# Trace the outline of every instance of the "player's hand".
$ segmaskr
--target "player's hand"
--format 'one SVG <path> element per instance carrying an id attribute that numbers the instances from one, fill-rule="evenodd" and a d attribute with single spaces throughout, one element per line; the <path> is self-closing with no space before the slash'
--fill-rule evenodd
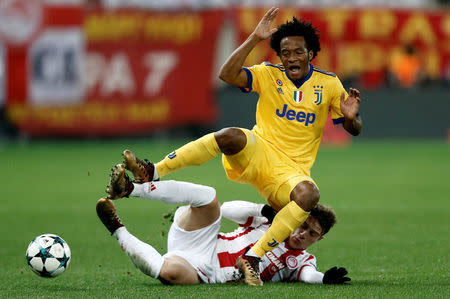
<path id="1" fill-rule="evenodd" d="M 262 216 L 266 217 L 267 218 L 269 223 L 272 223 L 274 218 L 277 213 L 277 211 L 270 206 L 268 205 L 264 205 L 261 211 Z"/>
<path id="2" fill-rule="evenodd" d="M 254 36 L 261 40 L 264 40 L 268 38 L 274 33 L 277 31 L 277 28 L 270 28 L 272 22 L 278 14 L 279 8 L 273 7 L 272 6 L 265 14 L 259 23 L 254 30 L 253 33 Z"/>
<path id="3" fill-rule="evenodd" d="M 350 278 L 345 276 L 349 273 L 348 272 L 345 268 L 342 267 L 338 268 L 336 266 L 324 272 L 323 283 L 326 284 L 343 284 L 351 280 Z"/>
<path id="4" fill-rule="evenodd" d="M 359 110 L 361 100 L 360 99 L 360 93 L 357 89 L 351 88 L 350 87 L 348 95 L 348 97 L 345 101 L 345 93 L 341 93 L 340 101 L 340 105 L 341 111 L 346 119 L 353 120 L 354 120 Z"/>

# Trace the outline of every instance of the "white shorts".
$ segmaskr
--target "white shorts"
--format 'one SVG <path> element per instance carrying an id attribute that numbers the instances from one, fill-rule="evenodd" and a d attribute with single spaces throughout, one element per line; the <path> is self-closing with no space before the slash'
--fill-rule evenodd
<path id="1" fill-rule="evenodd" d="M 193 231 L 187 231 L 179 227 L 177 223 L 179 216 L 190 206 L 182 206 L 176 210 L 173 223 L 170 228 L 168 235 L 168 239 L 167 254 L 173 254 L 181 257 L 188 261 L 196 270 L 203 282 L 208 283 L 216 283 L 217 268 L 219 264 L 218 258 L 216 252 L 217 237 L 221 226 L 221 213 L 216 221 L 212 224 L 206 227 Z"/>

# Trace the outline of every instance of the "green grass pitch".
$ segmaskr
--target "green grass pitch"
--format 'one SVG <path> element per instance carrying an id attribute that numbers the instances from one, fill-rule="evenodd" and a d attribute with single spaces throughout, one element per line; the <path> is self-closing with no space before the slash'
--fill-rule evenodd
<path id="1" fill-rule="evenodd" d="M 126 148 L 132 149 L 138 156 L 156 161 L 183 144 L 186 140 L 156 141 L 118 140 L 102 142 L 86 141 L 52 142 L 36 141 L 29 144 L 0 144 L 1 185 L 0 224 L 0 298 L 20 297 L 25 298 L 52 297 L 68 298 L 91 297 L 101 298 L 118 297 L 177 298 L 181 297 L 204 298 L 281 298 L 285 297 L 344 298 L 426 298 L 450 298 L 450 234 L 450 157 L 448 143 L 433 141 L 396 142 L 386 141 L 356 142 L 349 148 L 321 147 L 312 174 L 321 189 L 321 202 L 333 206 L 337 213 L 339 222 L 322 241 L 310 248 L 310 252 L 317 256 L 319 270 L 323 271 L 335 265 L 345 266 L 349 270 L 352 281 L 351 285 L 337 286 L 294 284 L 267 284 L 260 288 L 236 285 L 163 286 L 156 280 L 142 274 L 135 268 L 97 218 L 95 211 L 96 200 L 103 196 L 111 166 L 121 161 L 121 151 Z M 165 237 L 170 226 L 162 217 L 172 206 L 139 199 L 116 200 L 117 211 L 130 231 L 162 252 L 166 249 Z M 25 262 L 25 252 L 30 240 L 42 233 L 56 233 L 67 241 L 72 251 L 72 261 L 65 274 L 53 279 L 41 278 L 31 272 Z M 262 202 L 255 190 L 248 186 L 227 181 L 219 157 L 204 165 L 185 169 L 166 177 L 214 186 L 221 202 L 240 199 Z M 231 230 L 234 226 L 229 222 L 224 222 L 223 230 Z"/>

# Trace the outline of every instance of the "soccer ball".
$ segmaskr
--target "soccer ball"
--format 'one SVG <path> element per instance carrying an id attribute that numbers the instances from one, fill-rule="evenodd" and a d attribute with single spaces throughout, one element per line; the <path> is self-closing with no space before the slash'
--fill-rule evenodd
<path id="1" fill-rule="evenodd" d="M 71 257 L 71 252 L 67 243 L 59 236 L 52 234 L 43 234 L 32 240 L 27 249 L 26 254 L 26 260 L 28 265 L 34 273 L 42 277 L 55 277 L 63 273 L 69 265 Z"/>

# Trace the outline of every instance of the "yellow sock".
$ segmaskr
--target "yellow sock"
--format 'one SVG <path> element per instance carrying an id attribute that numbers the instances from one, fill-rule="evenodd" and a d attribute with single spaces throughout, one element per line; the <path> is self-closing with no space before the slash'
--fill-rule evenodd
<path id="1" fill-rule="evenodd" d="M 214 133 L 210 133 L 200 138 L 185 145 L 171 153 L 161 161 L 155 164 L 159 177 L 162 177 L 177 170 L 190 166 L 195 166 L 200 165 L 212 159 L 221 153 L 218 145 L 214 137 Z"/>
<path id="2" fill-rule="evenodd" d="M 277 214 L 274 219 L 270 228 L 258 241 L 252 248 L 253 251 L 260 257 L 261 257 L 266 253 L 274 249 L 280 243 L 290 236 L 290 234 L 297 228 L 308 218 L 309 212 L 305 212 L 302 208 L 298 206 L 296 202 L 292 201 L 281 209 Z"/>

